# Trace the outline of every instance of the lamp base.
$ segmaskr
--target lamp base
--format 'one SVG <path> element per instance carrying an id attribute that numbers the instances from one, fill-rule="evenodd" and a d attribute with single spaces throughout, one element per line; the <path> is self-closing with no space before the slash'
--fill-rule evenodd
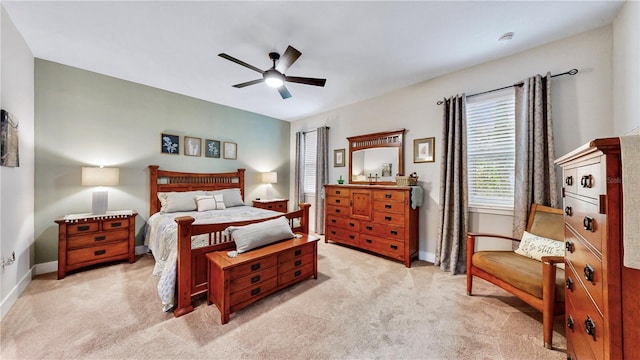
<path id="1" fill-rule="evenodd" d="M 92 198 L 92 214 L 97 215 L 101 215 L 106 214 L 108 206 L 108 191 L 94 191 Z"/>

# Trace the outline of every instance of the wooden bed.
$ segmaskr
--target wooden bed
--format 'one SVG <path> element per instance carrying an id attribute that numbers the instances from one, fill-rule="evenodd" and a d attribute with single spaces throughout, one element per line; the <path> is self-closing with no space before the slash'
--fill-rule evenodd
<path id="1" fill-rule="evenodd" d="M 192 224 L 196 220 L 189 216 L 178 217 L 174 220 L 178 223 L 176 290 L 176 304 L 173 312 L 174 316 L 178 317 L 193 311 L 192 299 L 196 296 L 207 294 L 207 262 L 205 254 L 210 252 L 236 248 L 234 242 L 229 238 L 223 235 L 223 231 L 229 226 L 240 226 L 263 221 L 284 216 L 288 219 L 293 232 L 308 234 L 309 204 L 301 203 L 298 210 L 268 218 L 229 223 L 205 224 Z M 235 172 L 225 173 L 190 173 L 162 170 L 156 165 L 150 165 L 150 207 L 149 216 L 160 211 L 161 205 L 157 195 L 160 192 L 179 192 L 201 190 L 209 191 L 226 189 L 239 188 L 244 202 L 245 169 L 239 169 Z M 192 235 L 208 234 L 209 242 L 208 246 L 192 249 L 191 242 Z"/>

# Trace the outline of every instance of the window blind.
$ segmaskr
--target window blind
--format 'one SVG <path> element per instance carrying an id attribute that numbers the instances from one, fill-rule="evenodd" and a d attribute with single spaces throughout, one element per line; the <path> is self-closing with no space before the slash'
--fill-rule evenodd
<path id="1" fill-rule="evenodd" d="M 514 189 L 515 154 L 515 93 L 513 88 L 507 89 L 480 96 L 466 98 L 467 134 L 467 161 L 469 200 L 469 207 L 502 208 L 513 209 Z"/>
<path id="2" fill-rule="evenodd" d="M 316 177 L 317 167 L 316 165 L 317 161 L 316 157 L 317 149 L 317 131 L 311 131 L 304 134 L 305 149 L 304 160 L 304 194 L 316 194 Z"/>

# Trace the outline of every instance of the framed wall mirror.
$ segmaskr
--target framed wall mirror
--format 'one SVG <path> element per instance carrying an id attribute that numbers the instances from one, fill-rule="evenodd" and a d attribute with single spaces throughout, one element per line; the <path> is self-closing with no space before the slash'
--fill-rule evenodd
<path id="1" fill-rule="evenodd" d="M 396 185 L 395 176 L 404 174 L 403 153 L 403 138 L 405 129 L 392 131 L 368 134 L 355 136 L 347 138 L 349 142 L 349 184 L 365 184 Z"/>

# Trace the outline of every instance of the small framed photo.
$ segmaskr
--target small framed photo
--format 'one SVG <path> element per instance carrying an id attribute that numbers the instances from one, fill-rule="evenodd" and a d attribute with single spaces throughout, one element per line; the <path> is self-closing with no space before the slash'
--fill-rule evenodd
<path id="1" fill-rule="evenodd" d="M 345 165 L 345 149 L 338 149 L 334 150 L 334 167 L 344 167 Z"/>
<path id="2" fill-rule="evenodd" d="M 161 153 L 165 154 L 169 154 L 178 155 L 179 153 L 179 149 L 180 137 L 177 135 L 173 135 L 169 134 L 161 133 Z"/>
<path id="3" fill-rule="evenodd" d="M 220 146 L 221 145 L 220 141 L 207 139 L 205 141 L 205 156 L 207 157 L 218 158 L 222 157 L 220 155 L 221 151 Z"/>
<path id="4" fill-rule="evenodd" d="M 185 136 L 184 139 L 184 155 L 189 156 L 197 156 L 197 157 L 201 156 L 201 138 L 191 137 Z"/>
<path id="5" fill-rule="evenodd" d="M 237 159 L 237 144 L 232 142 L 223 142 L 223 155 L 224 159 Z"/>
<path id="6" fill-rule="evenodd" d="M 431 138 L 414 139 L 414 163 L 429 162 L 435 162 L 435 137 L 429 137 Z"/>

